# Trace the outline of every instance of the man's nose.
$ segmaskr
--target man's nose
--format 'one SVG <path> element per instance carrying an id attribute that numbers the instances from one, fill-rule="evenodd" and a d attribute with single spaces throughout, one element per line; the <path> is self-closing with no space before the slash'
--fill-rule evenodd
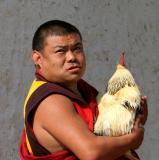
<path id="1" fill-rule="evenodd" d="M 76 58 L 75 53 L 73 51 L 69 50 L 66 55 L 67 60 L 70 61 L 74 61 Z"/>

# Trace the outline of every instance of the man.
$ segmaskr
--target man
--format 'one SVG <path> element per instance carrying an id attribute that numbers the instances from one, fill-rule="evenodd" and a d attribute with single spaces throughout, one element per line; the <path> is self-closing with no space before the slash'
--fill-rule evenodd
<path id="1" fill-rule="evenodd" d="M 130 134 L 119 137 L 115 137 L 97 136 L 93 134 L 93 126 L 95 118 L 98 113 L 96 101 L 97 91 L 91 86 L 81 79 L 85 70 L 85 58 L 82 41 L 82 37 L 78 29 L 72 25 L 62 21 L 54 20 L 45 23 L 40 26 L 35 33 L 33 40 L 32 53 L 32 59 L 36 68 L 36 80 L 34 80 L 27 97 L 24 106 L 24 110 L 25 126 L 22 137 L 20 149 L 20 157 L 24 160 L 40 159 L 57 160 L 72 160 L 79 159 L 84 160 L 108 159 L 106 160 L 118 159 L 127 160 L 123 155 L 126 151 L 138 148 L 142 142 L 144 134 L 144 128 L 139 126 L 145 123 L 147 116 L 147 112 L 146 99 L 142 97 L 143 114 L 137 118 L 133 132 Z"/>

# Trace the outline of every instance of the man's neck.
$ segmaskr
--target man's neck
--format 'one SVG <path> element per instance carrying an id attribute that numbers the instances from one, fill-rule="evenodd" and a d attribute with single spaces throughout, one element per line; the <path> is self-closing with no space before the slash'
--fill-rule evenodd
<path id="1" fill-rule="evenodd" d="M 72 83 L 66 83 L 62 85 L 72 91 L 81 98 L 83 98 L 79 90 L 78 89 L 77 85 L 77 81 Z"/>
<path id="2" fill-rule="evenodd" d="M 62 85 L 75 93 L 79 92 L 78 91 L 77 84 L 77 82 L 65 82 L 67 83 L 62 83 Z"/>

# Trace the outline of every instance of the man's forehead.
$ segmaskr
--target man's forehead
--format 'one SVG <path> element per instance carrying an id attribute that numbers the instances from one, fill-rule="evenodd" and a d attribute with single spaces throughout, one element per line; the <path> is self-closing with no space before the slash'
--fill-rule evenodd
<path id="1" fill-rule="evenodd" d="M 77 34 L 70 34 L 68 35 L 59 35 L 61 36 L 57 35 L 51 35 L 46 38 L 45 43 L 46 44 L 54 46 L 64 46 L 69 45 L 82 44 L 82 41 L 79 35 Z"/>

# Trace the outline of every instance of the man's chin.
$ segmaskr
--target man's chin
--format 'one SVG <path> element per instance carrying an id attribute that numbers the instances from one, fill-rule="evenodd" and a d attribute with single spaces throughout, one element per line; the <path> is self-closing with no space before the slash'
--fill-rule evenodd
<path id="1" fill-rule="evenodd" d="M 81 79 L 82 76 L 80 75 L 74 75 L 70 76 L 68 79 L 67 77 L 67 81 L 73 82 L 77 82 L 80 78 Z"/>

